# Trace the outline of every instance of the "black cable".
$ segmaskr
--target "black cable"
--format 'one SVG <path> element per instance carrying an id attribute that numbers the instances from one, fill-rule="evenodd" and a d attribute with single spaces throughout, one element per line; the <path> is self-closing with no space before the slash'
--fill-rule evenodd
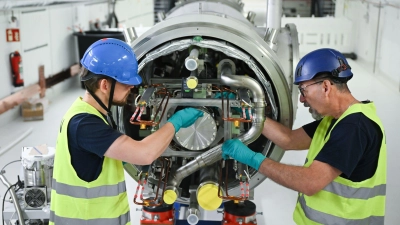
<path id="1" fill-rule="evenodd" d="M 116 2 L 116 0 L 115 0 L 111 2 L 111 11 L 108 16 L 107 21 L 108 22 L 106 22 L 109 27 L 109 28 L 113 28 L 113 18 L 115 22 L 115 28 L 118 28 L 118 19 L 115 12 Z"/>
<path id="2" fill-rule="evenodd" d="M 113 78 L 111 86 L 109 99 L 108 106 L 108 112 L 107 117 L 109 121 L 110 119 L 109 124 L 111 121 L 111 124 L 112 128 L 116 130 L 117 128 L 117 126 L 114 120 L 111 112 L 111 108 L 113 100 L 114 95 L 114 91 L 116 83 L 116 79 L 115 81 Z"/>
<path id="3" fill-rule="evenodd" d="M 24 188 L 24 181 L 21 181 L 19 175 L 17 176 L 18 178 L 18 180 L 16 184 L 14 185 L 18 185 L 18 188 L 14 191 L 16 192 L 22 188 Z"/>
<path id="4" fill-rule="evenodd" d="M 117 0 L 115 0 L 113 4 L 113 15 L 112 15 L 115 20 L 115 28 L 118 28 L 118 24 L 119 22 L 116 14 L 115 11 L 116 4 Z"/>

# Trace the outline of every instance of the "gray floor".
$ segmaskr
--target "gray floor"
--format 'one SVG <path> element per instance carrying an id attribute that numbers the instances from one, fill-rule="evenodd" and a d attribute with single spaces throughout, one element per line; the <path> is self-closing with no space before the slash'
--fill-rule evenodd
<path id="1" fill-rule="evenodd" d="M 398 161 L 400 154 L 396 149 L 400 144 L 400 139 L 397 135 L 399 131 L 400 122 L 397 118 L 398 112 L 400 108 L 400 96 L 397 85 L 394 85 L 388 82 L 379 75 L 373 75 L 365 71 L 363 66 L 350 60 L 350 64 L 355 75 L 349 84 L 350 88 L 357 99 L 362 100 L 370 99 L 376 103 L 377 109 L 385 127 L 387 136 L 388 158 L 387 202 L 385 224 L 391 225 L 398 224 L 400 218 L 398 202 L 400 202 L 400 182 L 395 173 L 400 170 L 400 164 Z M 52 100 L 45 114 L 45 119 L 41 121 L 23 122 L 20 118 L 4 126 L 0 127 L 0 151 L 18 137 L 25 133 L 30 133 L 24 139 L 0 156 L 0 168 L 12 161 L 20 158 L 21 148 L 24 146 L 34 146 L 42 144 L 46 144 L 50 146 L 55 146 L 57 133 L 59 128 L 59 122 L 65 112 L 70 105 L 77 97 L 82 95 L 83 91 L 76 81 L 76 85 L 59 97 Z M 258 224 L 279 225 L 286 225 L 295 224 L 292 220 L 292 214 L 296 199 L 297 193 L 278 185 L 268 179 L 255 189 L 255 202 L 257 206 L 257 211 L 264 213 L 257 216 Z M 304 162 L 306 151 L 300 152 L 287 152 L 284 156 L 281 162 L 289 164 L 300 165 Z M 294 128 L 299 127 L 305 123 L 313 121 L 307 110 L 301 105 L 299 105 Z M 20 172 L 20 163 L 14 163 L 6 167 L 6 177 L 11 183 L 15 183 Z M 139 207 L 131 203 L 131 208 L 132 224 L 139 224 L 140 212 L 135 210 Z M 129 177 L 127 177 L 128 194 L 131 201 L 137 183 Z M 2 199 L 6 189 L 3 185 L 0 185 L 0 194 Z M 210 217 L 216 216 L 210 213 Z"/>

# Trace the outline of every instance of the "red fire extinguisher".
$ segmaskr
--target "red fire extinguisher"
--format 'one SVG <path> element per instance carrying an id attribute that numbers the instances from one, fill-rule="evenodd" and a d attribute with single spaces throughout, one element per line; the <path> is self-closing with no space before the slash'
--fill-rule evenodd
<path id="1" fill-rule="evenodd" d="M 19 87 L 24 85 L 23 74 L 22 61 L 21 56 L 18 51 L 14 51 L 16 52 L 10 53 L 10 58 L 11 68 L 12 72 L 13 84 L 15 87 Z"/>

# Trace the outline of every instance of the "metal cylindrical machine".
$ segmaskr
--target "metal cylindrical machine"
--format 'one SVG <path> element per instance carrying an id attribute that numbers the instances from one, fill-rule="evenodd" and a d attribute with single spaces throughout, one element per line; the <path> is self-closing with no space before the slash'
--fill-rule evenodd
<path id="1" fill-rule="evenodd" d="M 167 225 L 173 225 L 174 223 L 174 212 L 173 205 L 166 205 L 164 204 L 156 207 L 152 207 L 144 206 L 142 210 L 142 216 L 140 220 L 140 224 L 145 225 L 143 224 L 148 224 L 155 225 L 153 224 Z"/>
<path id="2" fill-rule="evenodd" d="M 238 178 L 243 169 L 235 163 L 226 164 L 228 173 L 214 168 L 215 164 L 222 159 L 221 146 L 224 141 L 233 138 L 238 138 L 254 150 L 263 154 L 276 161 L 280 161 L 283 155 L 283 151 L 261 135 L 264 119 L 270 117 L 289 127 L 293 124 L 298 92 L 297 88 L 293 88 L 293 72 L 298 60 L 298 44 L 296 27 L 290 23 L 265 40 L 273 41 L 273 47 L 263 39 L 267 28 L 257 28 L 242 15 L 243 4 L 239 1 L 231 0 L 220 2 L 215 0 L 201 1 L 188 0 L 178 2 L 176 7 L 166 14 L 165 18 L 138 38 L 130 42 L 139 62 L 139 73 L 143 79 L 143 85 L 132 94 L 130 104 L 117 110 L 120 130 L 135 139 L 142 139 L 167 122 L 168 118 L 176 111 L 188 107 L 203 108 L 207 113 L 191 127 L 181 129 L 161 157 L 168 158 L 172 163 L 168 180 L 160 184 L 168 202 L 178 202 L 189 206 L 192 186 L 202 187 L 207 186 L 201 193 L 212 193 L 211 198 L 218 198 L 218 191 L 209 191 L 220 185 L 214 179 L 204 179 L 205 171 L 212 170 L 214 177 L 222 177 L 230 195 L 240 195 L 242 187 Z M 266 177 L 251 168 L 247 168 L 249 179 L 249 189 L 257 187 Z M 132 125 L 128 121 L 137 106 L 145 109 L 141 119 L 143 126 Z M 126 164 L 125 169 L 134 179 L 138 179 L 137 174 L 146 168 L 138 165 Z M 154 192 L 159 176 L 150 174 L 147 188 L 149 192 Z M 145 99 L 146 104 L 139 105 L 140 99 Z M 150 96 L 143 90 L 152 89 Z M 166 112 L 161 116 L 159 110 Z M 189 68 L 184 64 L 189 61 Z M 190 79 L 195 74 L 195 79 Z"/>
<path id="3" fill-rule="evenodd" d="M 29 147 L 24 147 L 21 156 L 21 160 L 24 177 L 25 188 L 24 189 L 24 199 L 28 209 L 31 208 L 41 208 L 45 206 L 51 199 L 51 192 L 53 171 L 53 167 L 55 151 L 54 147 L 48 147 L 44 145 L 43 146 Z"/>
<path id="4" fill-rule="evenodd" d="M 257 224 L 256 217 L 256 205 L 252 202 L 247 200 L 242 202 L 229 201 L 224 204 L 224 214 L 223 218 L 224 224 L 231 225 L 248 225 Z"/>

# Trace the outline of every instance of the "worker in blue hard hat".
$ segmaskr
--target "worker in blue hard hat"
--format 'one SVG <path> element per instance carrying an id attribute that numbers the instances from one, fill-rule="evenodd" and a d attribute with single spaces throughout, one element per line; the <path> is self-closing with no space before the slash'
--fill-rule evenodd
<path id="1" fill-rule="evenodd" d="M 132 88 L 143 82 L 138 72 L 138 63 L 135 55 L 130 46 L 121 40 L 109 38 L 97 41 L 88 48 L 81 60 L 82 67 L 81 79 L 86 87 L 86 92 L 83 98 L 78 98 L 63 117 L 57 141 L 53 173 L 50 214 L 50 224 L 130 224 L 130 214 L 125 183 L 123 165 L 122 161 L 138 165 L 149 165 L 160 156 L 169 144 L 175 134 L 180 128 L 192 125 L 204 113 L 194 108 L 186 108 L 175 113 L 164 126 L 141 141 L 137 141 L 119 132 L 116 128 L 110 109 L 112 105 L 124 105 Z"/>
<path id="2" fill-rule="evenodd" d="M 293 217 L 296 224 L 384 224 L 386 189 L 386 147 L 384 130 L 381 122 L 377 115 L 374 103 L 370 101 L 358 101 L 351 93 L 347 84 L 353 75 L 351 68 L 343 54 L 333 49 L 324 48 L 313 51 L 304 56 L 298 64 L 295 73 L 295 82 L 298 86 L 300 91 L 300 101 L 306 106 L 312 108 L 311 112 L 322 117 L 300 128 L 293 130 L 267 117 L 262 134 L 284 150 L 309 150 L 305 164 L 301 166 L 286 165 L 272 160 L 259 153 L 253 151 L 237 139 L 228 140 L 222 145 L 223 158 L 231 157 L 252 167 L 276 182 L 286 187 L 299 192 L 298 199 Z"/>

